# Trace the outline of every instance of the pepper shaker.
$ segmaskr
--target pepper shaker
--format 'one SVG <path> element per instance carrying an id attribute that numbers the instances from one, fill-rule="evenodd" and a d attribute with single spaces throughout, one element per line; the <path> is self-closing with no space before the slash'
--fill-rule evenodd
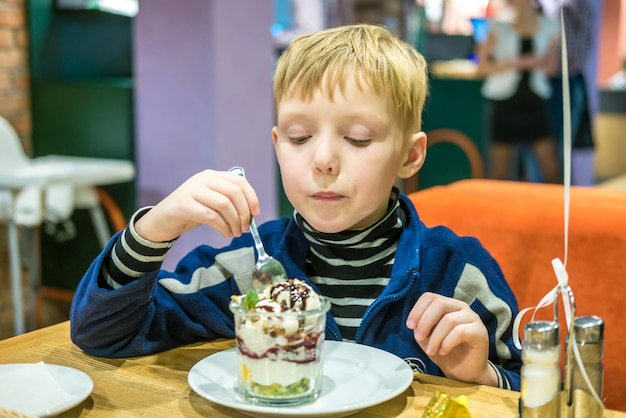
<path id="1" fill-rule="evenodd" d="M 603 398 L 603 370 L 604 322 L 602 318 L 595 316 L 581 316 L 574 319 L 574 341 L 579 351 L 583 366 L 589 378 L 590 383 L 599 399 L 594 397 L 582 374 L 579 364 L 574 360 L 572 366 L 572 375 L 571 386 L 573 403 L 570 409 L 570 417 L 579 418 L 602 418 L 604 413 Z"/>

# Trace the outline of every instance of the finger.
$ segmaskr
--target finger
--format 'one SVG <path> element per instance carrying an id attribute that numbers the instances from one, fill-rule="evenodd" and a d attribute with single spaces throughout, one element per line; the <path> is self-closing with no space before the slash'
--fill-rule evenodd
<path id="1" fill-rule="evenodd" d="M 224 232 L 226 236 L 240 236 L 242 232 L 249 229 L 251 213 L 258 212 L 258 200 L 254 191 L 246 179 L 232 173 L 209 170 L 205 170 L 197 175 L 190 184 L 192 198 L 205 207 L 202 211 L 202 218 L 201 222 L 215 228 L 227 227 L 228 232 Z M 249 203 L 247 196 L 251 199 Z"/>
<path id="2" fill-rule="evenodd" d="M 433 330 L 442 318 L 449 312 L 455 311 L 460 309 L 459 302 L 454 299 L 434 294 L 423 295 L 427 296 L 423 310 L 420 315 L 417 323 L 414 329 L 414 333 L 418 341 L 430 337 Z M 419 309 L 422 309 L 420 299 L 416 305 L 420 305 Z"/>
<path id="3" fill-rule="evenodd" d="M 242 230 L 246 231 L 249 230 L 249 225 L 251 221 L 251 217 L 260 215 L 260 207 L 258 198 L 254 189 L 246 178 L 230 172 L 226 172 L 222 174 L 227 175 L 229 181 L 228 186 L 237 186 L 233 189 L 222 190 L 226 195 L 230 196 L 240 217 L 241 225 Z"/>
<path id="4" fill-rule="evenodd" d="M 234 180 L 230 179 L 240 186 L 245 198 L 246 203 L 248 207 L 249 213 L 253 216 L 260 216 L 260 207 L 258 198 L 254 189 L 250 183 L 248 178 L 237 175 L 234 173 L 226 172 L 227 175 L 236 177 Z"/>
<path id="5" fill-rule="evenodd" d="M 450 330 L 441 342 L 437 354 L 443 356 L 447 355 L 458 346 L 463 344 L 468 346 L 471 348 L 480 348 L 474 343 L 480 340 L 482 333 L 475 323 L 470 321 L 457 324 L 457 325 Z"/>
<path id="6" fill-rule="evenodd" d="M 222 215 L 223 209 L 216 209 L 221 205 L 214 202 L 224 197 L 206 189 L 199 189 L 194 191 L 193 195 L 180 194 L 180 197 L 173 196 L 154 208 L 155 211 L 160 210 L 162 206 L 166 212 L 176 215 L 170 222 L 175 222 L 180 224 L 180 228 L 179 235 L 200 225 L 204 224 L 214 229 L 221 234 L 227 237 L 231 237 L 238 233 L 227 220 L 228 217 Z M 239 225 L 238 221 L 235 225 Z"/>
<path id="7" fill-rule="evenodd" d="M 423 314 L 428 308 L 432 302 L 435 298 L 435 294 L 428 292 L 426 292 L 420 296 L 407 317 L 406 326 L 411 329 L 415 330 L 417 326 L 420 321 Z"/>
<path id="8" fill-rule="evenodd" d="M 197 192 L 195 199 L 198 205 L 197 209 L 200 217 L 199 222 L 207 225 L 217 230 L 225 236 L 240 236 L 247 227 L 247 222 L 249 222 L 249 213 L 245 200 L 241 194 L 238 195 L 228 191 L 228 187 L 221 186 L 216 190 L 205 188 Z M 244 202 L 237 202 L 240 200 L 244 200 Z M 241 207 L 244 209 L 237 209 Z"/>
<path id="9" fill-rule="evenodd" d="M 466 325 L 471 324 L 472 318 L 461 311 L 452 311 L 443 315 L 434 328 L 428 340 L 425 351 L 430 356 L 437 354 L 444 355 L 449 352 L 460 343 L 462 343 Z"/>

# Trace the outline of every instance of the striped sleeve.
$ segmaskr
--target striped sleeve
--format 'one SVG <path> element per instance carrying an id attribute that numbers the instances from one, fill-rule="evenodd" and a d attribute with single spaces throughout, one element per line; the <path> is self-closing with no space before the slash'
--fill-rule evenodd
<path id="1" fill-rule="evenodd" d="M 104 279 L 104 283 L 100 283 L 101 286 L 111 289 L 116 289 L 139 278 L 143 274 L 160 268 L 161 264 L 165 258 L 168 251 L 172 246 L 175 240 L 164 242 L 155 242 L 147 240 L 138 235 L 134 227 L 135 222 L 148 212 L 152 207 L 145 207 L 138 210 L 132 217 L 127 227 L 117 239 L 110 254 L 103 266 L 102 279 Z"/>
<path id="2" fill-rule="evenodd" d="M 512 390 L 512 386 L 508 378 L 500 369 L 500 368 L 490 361 L 488 361 L 488 364 L 492 367 L 496 374 L 497 375 L 498 383 L 497 387 L 503 389 Z"/>

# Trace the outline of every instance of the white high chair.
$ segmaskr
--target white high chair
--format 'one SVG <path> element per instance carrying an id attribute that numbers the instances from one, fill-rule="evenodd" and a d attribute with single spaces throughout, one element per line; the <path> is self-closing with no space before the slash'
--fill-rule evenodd
<path id="1" fill-rule="evenodd" d="M 45 222 L 56 224 L 68 221 L 76 208 L 89 210 L 99 243 L 103 248 L 111 235 L 106 217 L 100 202 L 97 186 L 107 184 L 129 181 L 134 178 L 134 166 L 130 161 L 75 157 L 50 156 L 31 159 L 26 155 L 16 132 L 6 119 L 0 116 L 0 222 L 7 224 L 12 293 L 15 319 L 14 323 L 16 335 L 25 332 L 24 313 L 21 286 L 21 273 L 22 261 L 20 255 L 21 247 L 25 246 L 30 254 L 28 260 L 31 291 L 30 307 L 35 310 L 35 296 L 39 283 L 39 227 Z M 20 245 L 20 229 L 29 235 L 24 236 L 27 245 Z"/>
<path id="2" fill-rule="evenodd" d="M 12 196 L 10 190 L 0 190 L 0 222 L 5 222 L 12 216 L 16 224 L 25 227 L 38 227 L 45 221 L 59 223 L 68 220 L 71 216 L 75 208 L 82 209 L 89 209 L 100 244 L 104 246 L 110 236 L 109 230 L 95 187 L 74 187 L 70 184 L 51 184 L 45 188 L 45 193 L 41 186 L 29 186 L 22 189 Z M 31 163 L 31 159 L 25 154 L 17 133 L 5 118 L 0 116 L 0 169 L 3 171 L 17 168 L 26 167 Z M 15 199 L 13 213 L 10 213 L 12 199 Z M 41 201 L 43 196 L 46 201 Z"/>

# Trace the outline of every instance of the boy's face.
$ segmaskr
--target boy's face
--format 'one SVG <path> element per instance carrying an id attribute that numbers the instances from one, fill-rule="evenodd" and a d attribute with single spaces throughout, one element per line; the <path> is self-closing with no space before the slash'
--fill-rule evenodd
<path id="1" fill-rule="evenodd" d="M 345 94 L 336 90 L 332 101 L 318 89 L 311 101 L 304 101 L 297 97 L 286 97 L 277 104 L 277 125 L 271 132 L 286 194 L 294 208 L 317 230 L 326 233 L 334 233 L 349 229 L 363 229 L 375 223 L 386 212 L 390 191 L 397 177 L 405 178 L 414 175 L 424 162 L 426 140 L 422 132 L 412 134 L 410 138 L 403 138 L 403 133 L 393 114 L 390 100 L 376 95 L 364 83 L 362 92 L 353 78 L 346 83 Z"/>

